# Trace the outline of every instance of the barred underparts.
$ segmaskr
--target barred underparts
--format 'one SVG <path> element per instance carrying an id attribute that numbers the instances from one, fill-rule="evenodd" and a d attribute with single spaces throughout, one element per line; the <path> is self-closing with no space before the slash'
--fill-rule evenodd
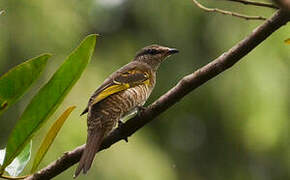
<path id="1" fill-rule="evenodd" d="M 88 131 L 90 131 L 94 129 L 98 126 L 105 126 L 107 130 L 104 135 L 108 135 L 113 128 L 119 120 L 129 112 L 131 112 L 135 108 L 139 106 L 143 106 L 150 94 L 153 88 L 149 88 L 149 85 L 143 84 L 142 84 L 117 93 L 110 96 L 100 102 L 92 107 L 92 108 L 96 109 L 91 111 L 90 110 L 89 116 L 91 116 L 92 121 L 88 121 Z M 152 85 L 154 84 L 153 82 Z"/>

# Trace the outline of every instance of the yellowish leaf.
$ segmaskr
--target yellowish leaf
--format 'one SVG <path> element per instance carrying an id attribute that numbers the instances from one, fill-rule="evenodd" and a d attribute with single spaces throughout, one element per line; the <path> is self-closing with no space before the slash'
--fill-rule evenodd
<path id="1" fill-rule="evenodd" d="M 42 143 L 37 152 L 34 160 L 33 165 L 31 169 L 31 173 L 35 172 L 35 171 L 43 158 L 50 147 L 56 136 L 63 125 L 65 121 L 71 113 L 75 108 L 77 106 L 71 106 L 55 121 L 46 135 Z"/>
<path id="2" fill-rule="evenodd" d="M 290 38 L 289 38 L 284 41 L 286 45 L 287 44 L 290 45 Z"/>

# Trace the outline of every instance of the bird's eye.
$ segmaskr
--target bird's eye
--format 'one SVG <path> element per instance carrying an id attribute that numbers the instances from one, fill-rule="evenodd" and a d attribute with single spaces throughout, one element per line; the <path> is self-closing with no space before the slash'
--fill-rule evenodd
<path id="1" fill-rule="evenodd" d="M 159 51 L 155 49 L 148 49 L 147 52 L 148 54 L 155 55 L 159 53 Z"/>

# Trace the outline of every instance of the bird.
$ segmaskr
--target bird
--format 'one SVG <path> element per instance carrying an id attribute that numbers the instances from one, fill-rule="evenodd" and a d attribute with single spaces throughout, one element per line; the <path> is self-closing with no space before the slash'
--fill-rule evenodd
<path id="1" fill-rule="evenodd" d="M 133 60 L 110 75 L 99 87 L 90 98 L 87 106 L 81 115 L 88 113 L 87 118 L 87 141 L 78 166 L 73 177 L 77 177 L 82 170 L 85 175 L 90 168 L 94 159 L 95 155 L 98 151 L 105 137 L 109 135 L 112 130 L 118 125 L 122 124 L 121 119 L 125 117 L 133 111 L 135 111 L 144 105 L 152 91 L 156 82 L 156 73 L 161 63 L 168 57 L 179 52 L 177 49 L 154 44 L 143 48 L 138 52 Z"/>

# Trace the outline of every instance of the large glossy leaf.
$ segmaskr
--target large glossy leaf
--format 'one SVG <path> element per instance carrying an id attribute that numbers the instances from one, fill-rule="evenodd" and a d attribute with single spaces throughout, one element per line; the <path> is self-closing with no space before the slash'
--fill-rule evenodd
<path id="1" fill-rule="evenodd" d="M 84 39 L 78 48 L 76 48 L 68 58 L 64 62 L 49 81 L 49 82 L 42 87 L 36 96 L 34 96 L 17 123 L 12 132 L 9 138 L 7 143 L 5 160 L 2 168 L 8 165 L 19 153 L 23 149 L 26 144 L 32 137 L 34 133 L 38 130 L 48 117 L 50 117 L 55 111 L 66 95 L 70 90 L 79 78 L 90 60 L 94 50 L 96 39 L 96 35 L 90 35 Z"/>
<path id="2" fill-rule="evenodd" d="M 32 141 L 29 142 L 21 152 L 12 162 L 12 163 L 8 165 L 5 169 L 5 171 L 9 173 L 10 176 L 18 176 L 23 170 L 29 161 L 31 156 L 31 153 Z M 1 150 L 0 151 L 0 163 L 2 164 L 3 161 L 5 156 L 5 149 Z"/>
<path id="3" fill-rule="evenodd" d="M 6 110 L 13 104 L 27 91 L 34 81 L 38 78 L 40 74 L 43 70 L 46 64 L 48 59 L 50 56 L 49 54 L 45 54 L 31 59 L 13 68 L 5 74 L 4 75 L 0 77 L 0 115 Z"/>
<path id="4" fill-rule="evenodd" d="M 71 106 L 73 107 L 69 107 L 54 123 L 49 130 L 41 144 L 41 145 L 38 150 L 35 157 L 31 171 L 32 174 L 37 168 L 40 163 L 44 157 L 46 153 L 50 147 L 59 131 L 63 125 L 65 121 L 71 113 L 75 108 L 75 106 Z"/>
<path id="5" fill-rule="evenodd" d="M 285 44 L 286 44 L 290 45 L 290 38 L 289 38 L 285 40 L 284 39 Z"/>

